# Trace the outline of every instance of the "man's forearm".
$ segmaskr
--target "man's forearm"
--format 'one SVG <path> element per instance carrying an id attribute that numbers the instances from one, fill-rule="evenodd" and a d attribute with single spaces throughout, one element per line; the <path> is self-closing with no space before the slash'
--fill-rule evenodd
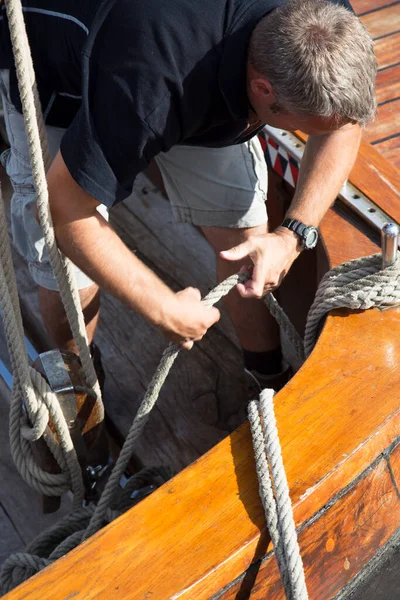
<path id="1" fill-rule="evenodd" d="M 57 242 L 62 252 L 99 285 L 119 299 L 132 309 L 138 312 L 155 325 L 160 325 L 164 319 L 163 311 L 175 298 L 175 294 L 128 249 L 111 227 L 96 210 L 98 203 L 81 189 L 70 176 L 60 155 L 58 153 L 48 174 L 49 195 Z"/>
<path id="2" fill-rule="evenodd" d="M 116 297 L 130 308 L 141 314 L 149 321 L 159 327 L 164 321 L 163 308 L 170 302 L 174 301 L 175 295 L 152 271 L 129 250 L 107 222 L 97 212 L 93 216 L 67 223 L 56 225 L 56 236 L 59 247 L 73 262 L 102 288 Z"/>
<path id="3" fill-rule="evenodd" d="M 318 226 L 326 212 L 334 201 L 351 170 L 356 158 L 361 138 L 361 129 L 354 124 L 335 131 L 327 135 L 315 136 L 310 136 L 307 142 L 305 152 L 302 160 L 296 192 L 287 214 L 288 217 L 294 218 L 308 225 Z"/>

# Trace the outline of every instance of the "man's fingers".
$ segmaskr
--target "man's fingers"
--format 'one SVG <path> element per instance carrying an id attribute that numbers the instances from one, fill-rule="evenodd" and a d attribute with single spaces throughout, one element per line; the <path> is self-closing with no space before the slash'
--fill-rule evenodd
<path id="1" fill-rule="evenodd" d="M 189 299 L 194 300 L 200 300 L 201 298 L 201 293 L 199 289 L 191 287 L 188 287 L 184 289 L 178 292 L 177 291 L 177 295 L 183 296 Z"/>
<path id="2" fill-rule="evenodd" d="M 189 350 L 191 350 L 194 344 L 194 341 L 190 341 L 192 340 L 188 341 L 187 341 L 181 344 L 182 349 Z"/>
<path id="3" fill-rule="evenodd" d="M 215 323 L 219 321 L 220 317 L 220 312 L 217 308 L 213 307 L 211 307 L 207 309 L 209 312 L 209 321 L 208 328 Z"/>
<path id="4" fill-rule="evenodd" d="M 254 250 L 252 242 L 249 240 L 245 242 L 228 250 L 220 252 L 220 256 L 225 260 L 236 261 L 244 258 L 248 256 Z"/>

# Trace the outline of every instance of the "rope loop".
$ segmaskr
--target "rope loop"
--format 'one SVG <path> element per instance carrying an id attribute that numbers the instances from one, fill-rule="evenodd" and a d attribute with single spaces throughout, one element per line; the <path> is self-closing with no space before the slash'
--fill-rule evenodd
<path id="1" fill-rule="evenodd" d="M 309 355 L 315 345 L 321 320 L 330 311 L 337 308 L 347 308 L 353 310 L 364 310 L 374 307 L 390 307 L 400 303 L 400 263 L 399 259 L 392 265 L 382 269 L 382 254 L 375 254 L 370 256 L 358 258 L 347 262 L 332 269 L 324 275 L 318 288 L 315 298 L 308 315 L 304 339 L 305 355 Z"/>

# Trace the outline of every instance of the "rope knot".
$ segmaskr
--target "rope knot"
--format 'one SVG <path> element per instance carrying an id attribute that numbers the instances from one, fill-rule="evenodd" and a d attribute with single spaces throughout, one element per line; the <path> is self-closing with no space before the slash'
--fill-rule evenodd
<path id="1" fill-rule="evenodd" d="M 44 378 L 39 372 L 30 367 L 30 379 L 31 381 L 30 392 L 34 392 L 36 403 L 31 402 L 25 407 L 27 412 L 23 412 L 21 419 L 21 435 L 27 440 L 31 442 L 40 439 L 43 435 L 49 422 L 49 410 L 45 400 L 45 393 L 52 393 Z M 23 394 L 26 398 L 29 394 Z"/>

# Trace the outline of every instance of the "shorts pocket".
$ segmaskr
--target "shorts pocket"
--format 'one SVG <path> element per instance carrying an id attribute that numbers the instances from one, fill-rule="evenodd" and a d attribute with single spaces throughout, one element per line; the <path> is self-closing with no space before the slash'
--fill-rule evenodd
<path id="1" fill-rule="evenodd" d="M 20 255 L 29 263 L 49 263 L 42 230 L 35 217 L 35 204 L 36 196 L 34 192 L 26 193 L 14 192 L 11 202 L 11 231 L 14 246 Z"/>

